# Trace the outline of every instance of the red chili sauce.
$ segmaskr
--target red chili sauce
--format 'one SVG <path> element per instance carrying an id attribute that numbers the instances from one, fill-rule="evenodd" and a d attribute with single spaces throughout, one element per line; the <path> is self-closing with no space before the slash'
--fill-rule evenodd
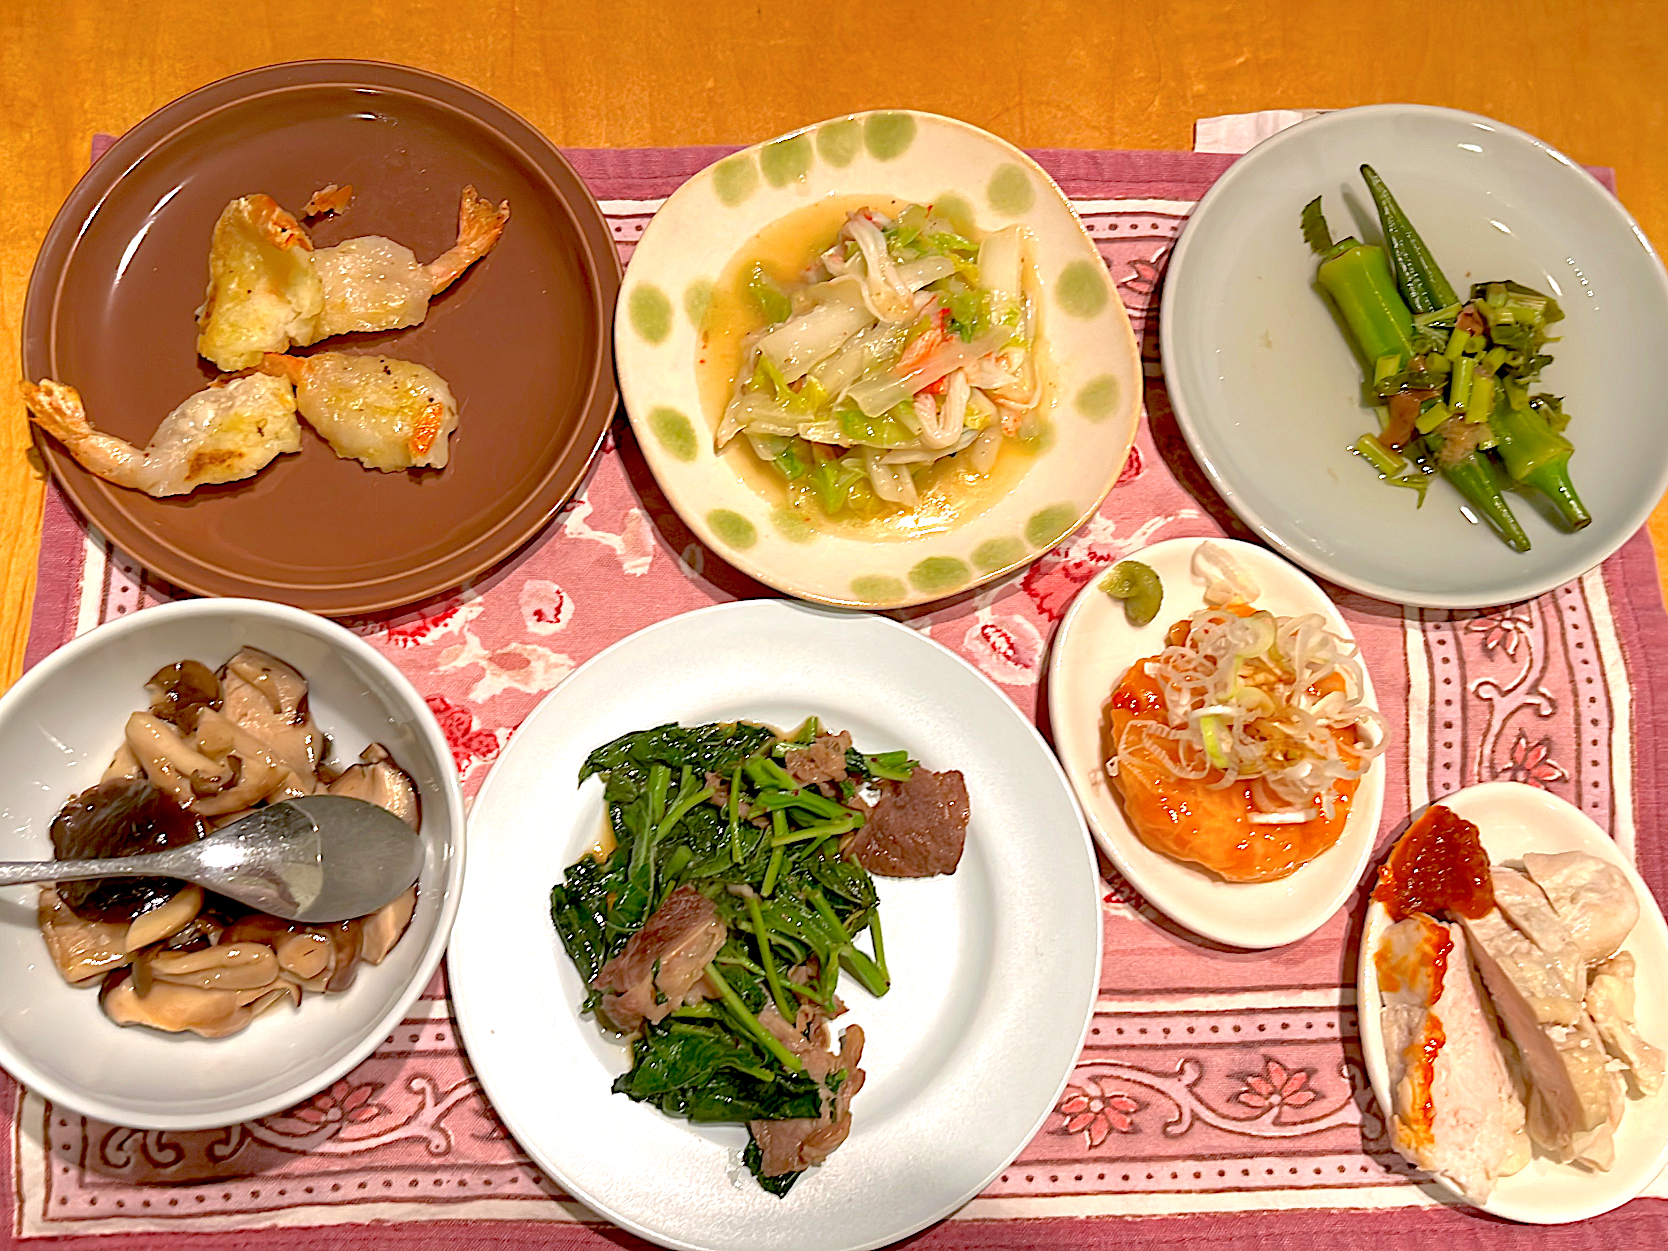
<path id="1" fill-rule="evenodd" d="M 1396 843 L 1379 873 L 1379 881 L 1371 896 L 1386 907 L 1393 921 L 1417 912 L 1435 915 L 1445 912 L 1475 918 L 1486 915 L 1495 905 L 1488 857 L 1480 842 L 1477 827 L 1440 805 L 1432 805 Z"/>

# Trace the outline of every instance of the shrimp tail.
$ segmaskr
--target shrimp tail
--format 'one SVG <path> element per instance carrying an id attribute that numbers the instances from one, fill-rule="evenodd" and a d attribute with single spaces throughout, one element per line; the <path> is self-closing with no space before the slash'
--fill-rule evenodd
<path id="1" fill-rule="evenodd" d="M 344 212 L 351 204 L 354 190 L 351 184 L 339 186 L 333 183 L 316 191 L 302 210 L 300 216 L 304 220 Z"/>
<path id="2" fill-rule="evenodd" d="M 83 403 L 75 387 L 44 378 L 38 386 L 25 381 L 20 384 L 22 397 L 33 421 L 54 438 L 68 446 L 94 433 L 86 417 Z"/>
<path id="3" fill-rule="evenodd" d="M 510 216 L 509 202 L 505 201 L 495 206 L 477 193 L 473 185 L 463 188 L 460 204 L 457 244 L 425 267 L 432 283 L 432 294 L 438 294 L 453 282 L 471 265 L 489 252 L 496 244 Z"/>
<path id="4" fill-rule="evenodd" d="M 299 248 L 305 251 L 313 251 L 312 238 L 296 217 L 284 209 L 272 197 L 257 193 L 246 198 L 244 202 L 250 223 L 259 235 L 274 246 L 283 249 Z"/>
<path id="5" fill-rule="evenodd" d="M 264 353 L 260 363 L 257 367 L 258 372 L 276 377 L 287 378 L 293 385 L 300 386 L 304 380 L 308 369 L 308 362 L 306 358 L 288 356 L 283 353 Z"/>
<path id="6" fill-rule="evenodd" d="M 150 492 L 153 485 L 147 472 L 146 452 L 122 440 L 94 429 L 87 418 L 83 402 L 75 387 L 44 378 L 38 385 L 25 381 L 21 383 L 21 393 L 32 420 L 60 443 L 88 471 L 114 484 Z"/>

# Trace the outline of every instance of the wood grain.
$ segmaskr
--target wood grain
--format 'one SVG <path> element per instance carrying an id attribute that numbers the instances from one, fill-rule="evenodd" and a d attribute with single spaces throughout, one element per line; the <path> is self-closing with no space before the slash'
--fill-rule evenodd
<path id="1" fill-rule="evenodd" d="M 90 134 L 124 129 L 178 95 L 227 74 L 271 62 L 316 56 L 394 60 L 447 74 L 496 96 L 565 146 L 625 146 L 750 141 L 851 109 L 901 105 L 959 116 L 1028 147 L 1189 148 L 1195 117 L 1276 107 L 1337 107 L 1402 100 L 1471 108 L 1532 132 L 1583 162 L 1614 166 L 1622 197 L 1651 237 L 1668 239 L 1668 41 L 1661 38 L 1668 12 L 1659 0 L 1526 0 L 1487 15 L 1390 0 L 1367 4 L 1245 4 L 1233 0 L 966 2 L 950 7 L 813 6 L 776 0 L 696 0 L 634 7 L 598 0 L 517 0 L 469 4 L 395 0 L 204 3 L 199 0 L 8 0 L 0 17 L 0 143 L 0 378 L 17 377 L 18 330 L 31 263 L 54 213 L 85 167 Z M 0 688 L 20 673 L 33 589 L 42 489 L 21 405 L 8 387 L 0 404 Z M 1668 507 L 1651 519 L 1659 551 L 1668 550 Z M 1482 26 L 1497 23 L 1503 36 L 1483 43 Z"/>

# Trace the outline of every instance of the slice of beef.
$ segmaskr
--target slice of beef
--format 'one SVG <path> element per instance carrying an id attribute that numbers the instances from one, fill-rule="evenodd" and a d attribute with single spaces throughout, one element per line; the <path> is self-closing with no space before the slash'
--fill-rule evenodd
<path id="1" fill-rule="evenodd" d="M 962 855 L 970 809 L 965 780 L 959 771 L 933 772 L 917 768 L 908 782 L 883 781 L 877 784 L 882 794 L 872 806 L 865 805 L 867 819 L 846 844 L 845 854 L 874 874 L 892 877 L 922 877 L 954 872 Z"/>
<path id="2" fill-rule="evenodd" d="M 683 1003 L 709 997 L 704 979 L 705 968 L 726 941 L 727 929 L 711 900 L 686 884 L 672 891 L 639 931 L 629 939 L 624 950 L 601 968 L 591 988 L 607 991 L 600 1004 L 602 1013 L 622 1032 L 634 1033 L 644 1021 L 658 1022 Z"/>
<path id="3" fill-rule="evenodd" d="M 851 1026 L 842 1032 L 840 1054 L 831 1051 L 826 1017 L 812 1005 L 802 1005 L 796 1022 L 790 1026 L 771 1004 L 760 1015 L 760 1022 L 801 1060 L 808 1074 L 822 1086 L 823 1110 L 819 1117 L 778 1120 L 754 1120 L 748 1127 L 761 1152 L 761 1174 L 769 1177 L 799 1172 L 821 1162 L 848 1138 L 851 1125 L 850 1100 L 864 1084 L 865 1074 L 858 1066 L 865 1040 L 861 1027 Z M 834 1090 L 828 1089 L 835 1074 L 843 1074 Z"/>
<path id="4" fill-rule="evenodd" d="M 848 776 L 845 765 L 847 752 L 851 745 L 850 733 L 843 731 L 837 734 L 822 734 L 817 736 L 810 745 L 785 752 L 783 764 L 786 771 L 798 782 L 809 785 L 843 780 Z"/>

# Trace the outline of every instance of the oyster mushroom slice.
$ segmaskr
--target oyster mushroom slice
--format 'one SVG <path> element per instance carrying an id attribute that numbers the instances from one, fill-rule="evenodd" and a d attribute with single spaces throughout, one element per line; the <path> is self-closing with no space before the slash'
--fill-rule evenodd
<path id="1" fill-rule="evenodd" d="M 230 990 L 212 990 L 159 982 L 151 985 L 146 994 L 139 994 L 130 975 L 123 971 L 107 979 L 100 995 L 101 1006 L 108 1017 L 118 1025 L 143 1025 L 168 1032 L 191 1032 L 206 1038 L 221 1038 L 240 1032 L 253 1020 L 255 1014 L 248 1005 L 240 1004 L 241 992 Z"/>
<path id="2" fill-rule="evenodd" d="M 187 883 L 164 904 L 141 914 L 128 925 L 123 942 L 126 952 L 133 952 L 170 938 L 182 931 L 196 919 L 203 905 L 204 894 L 200 886 Z"/>
<path id="3" fill-rule="evenodd" d="M 126 779 L 145 778 L 144 770 L 131 748 L 124 739 L 123 743 L 119 746 L 111 763 L 101 776 L 101 782 L 107 782 Z"/>
<path id="4" fill-rule="evenodd" d="M 276 947 L 277 959 L 281 970 L 303 983 L 311 983 L 322 977 L 328 978 L 335 946 L 329 936 L 313 931 L 306 931 L 285 936 Z"/>
<path id="5" fill-rule="evenodd" d="M 335 993 L 348 989 L 356 978 L 361 942 L 362 922 L 356 918 L 321 928 L 333 942 L 333 964 L 325 989 Z"/>
<path id="6" fill-rule="evenodd" d="M 252 942 L 217 945 L 198 951 L 160 953 L 148 959 L 149 972 L 155 983 L 215 990 L 247 991 L 268 987 L 279 979 L 279 965 L 275 951 L 270 947 Z"/>
<path id="7" fill-rule="evenodd" d="M 363 959 L 374 965 L 380 964 L 398 942 L 410 924 L 417 900 L 417 887 L 414 883 L 404 894 L 394 901 L 362 919 L 360 954 Z"/>
<path id="8" fill-rule="evenodd" d="M 307 682 L 301 673 L 283 661 L 259 649 L 245 647 L 226 662 L 222 672 L 227 676 L 234 676 L 253 687 L 265 700 L 271 710 L 283 717 L 299 722 L 306 714 Z"/>
<path id="9" fill-rule="evenodd" d="M 371 743 L 361 754 L 359 763 L 350 767 L 328 786 L 328 793 L 371 802 L 393 813 L 415 830 L 420 829 L 420 806 L 415 786 L 409 776 L 395 764 L 389 752 L 381 744 Z"/>
<path id="10" fill-rule="evenodd" d="M 220 750 L 234 776 L 230 784 L 215 794 L 197 797 L 189 806 L 203 816 L 218 816 L 241 811 L 271 796 L 290 775 L 290 770 L 276 760 L 253 735 L 226 717 L 223 712 L 205 708 L 199 714 L 195 739 L 201 750 Z"/>
<path id="11" fill-rule="evenodd" d="M 220 684 L 214 673 L 197 660 L 181 660 L 156 672 L 146 684 L 152 695 L 151 714 L 189 732 L 201 707 L 219 708 L 221 703 Z"/>
<path id="12" fill-rule="evenodd" d="M 272 689 L 291 695 L 288 683 L 271 683 L 264 687 L 248 680 L 229 667 L 223 673 L 223 711 L 229 719 L 241 726 L 262 743 L 271 754 L 311 785 L 327 751 L 328 741 L 311 716 L 310 707 L 304 690 L 294 708 L 286 708 L 282 697 L 276 705 L 271 697 Z"/>
<path id="13" fill-rule="evenodd" d="M 46 886 L 38 893 L 37 922 L 53 962 L 64 979 L 73 985 L 85 983 L 127 964 L 131 960 L 122 940 L 128 927 L 118 923 L 85 919 L 76 915 L 62 900 L 53 886 Z"/>
<path id="14" fill-rule="evenodd" d="M 228 762 L 214 760 L 186 741 L 172 725 L 149 713 L 134 712 L 125 726 L 125 740 L 151 782 L 183 807 L 189 807 L 202 796 L 216 794 L 232 783 L 234 770 Z"/>

